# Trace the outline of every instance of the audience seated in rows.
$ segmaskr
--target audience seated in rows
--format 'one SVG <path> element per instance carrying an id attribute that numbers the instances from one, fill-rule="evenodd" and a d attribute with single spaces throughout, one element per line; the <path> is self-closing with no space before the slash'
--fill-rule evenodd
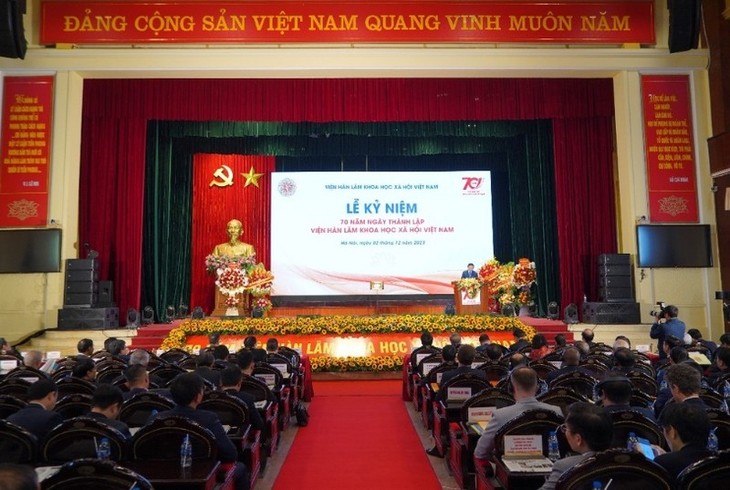
<path id="1" fill-rule="evenodd" d="M 577 464 L 599 451 L 603 451 L 609 448 L 612 438 L 612 422 L 608 415 L 603 408 L 584 402 L 576 402 L 569 406 L 565 423 L 560 427 L 572 451 L 578 454 L 563 458 L 555 462 L 549 475 L 540 490 L 554 490 L 557 482 L 562 474 Z"/>
<path id="2" fill-rule="evenodd" d="M 476 351 L 473 346 L 464 344 L 460 346 L 457 352 L 456 357 L 458 365 L 455 369 L 450 370 L 443 373 L 441 380 L 439 384 L 443 385 L 455 377 L 464 374 L 471 374 L 481 379 L 487 380 L 486 373 L 478 369 L 472 368 L 472 364 L 476 355 Z M 446 395 L 443 390 L 439 390 L 436 397 L 437 400 L 445 400 Z"/>
<path id="3" fill-rule="evenodd" d="M 94 345 L 93 340 L 87 338 L 82 338 L 77 344 L 77 350 L 78 354 L 76 355 L 76 359 L 80 359 L 89 358 L 89 360 L 94 352 Z"/>
<path id="4" fill-rule="evenodd" d="M 709 357 L 712 358 L 715 352 L 718 347 L 716 343 L 710 340 L 703 339 L 702 334 L 698 329 L 692 328 L 687 331 L 687 334 L 691 337 L 692 341 L 690 345 L 691 347 L 699 346 L 703 347 L 709 351 Z"/>
<path id="5" fill-rule="evenodd" d="M 527 340 L 525 332 L 519 328 L 515 328 L 512 330 L 512 334 L 515 340 L 515 341 L 509 348 L 509 352 L 517 352 L 526 347 L 530 347 L 531 343 Z"/>
<path id="6" fill-rule="evenodd" d="M 551 350 L 548 345 L 547 340 L 545 336 L 541 334 L 537 334 L 533 336 L 531 344 L 531 349 L 529 354 L 530 360 L 535 360 L 542 359 L 546 355 L 551 352 Z"/>
<path id="7" fill-rule="evenodd" d="M 590 371 L 580 366 L 581 355 L 576 347 L 568 347 L 563 351 L 563 355 L 562 359 L 563 363 L 561 368 L 548 374 L 545 380 L 549 385 L 553 380 L 562 375 L 573 372 L 578 371 L 588 375 L 593 375 Z"/>
<path id="8" fill-rule="evenodd" d="M 99 421 L 117 430 L 130 440 L 131 438 L 131 433 L 127 424 L 118 420 L 117 419 L 121 410 L 124 399 L 122 391 L 118 387 L 108 384 L 100 384 L 96 389 L 92 397 L 92 406 L 91 410 L 86 416 Z"/>
<path id="9" fill-rule="evenodd" d="M 543 409 L 552 411 L 562 417 L 562 412 L 559 407 L 536 401 L 536 395 L 538 384 L 537 372 L 528 367 L 519 367 L 510 374 L 510 380 L 512 387 L 515 404 L 495 410 L 487 427 L 479 439 L 474 452 L 475 458 L 486 459 L 490 458 L 494 449 L 494 438 L 498 430 L 511 419 L 527 410 L 534 409 Z"/>
<path id="10" fill-rule="evenodd" d="M 255 336 L 247 336 L 244 340 L 243 345 L 244 349 L 250 350 L 253 355 L 254 362 L 266 362 L 266 350 L 261 348 L 256 347 L 257 345 L 257 340 Z"/>
<path id="11" fill-rule="evenodd" d="M 655 414 L 659 417 L 665 406 L 671 403 L 686 403 L 699 405 L 703 409 L 707 408 L 705 402 L 700 398 L 701 382 L 702 377 L 700 372 L 689 363 L 683 362 L 684 363 L 674 364 L 667 367 L 665 377 L 667 384 L 667 388 L 660 391 L 655 401 L 654 408 Z"/>
<path id="12" fill-rule="evenodd" d="M 58 399 L 58 392 L 56 384 L 52 380 L 46 379 L 39 379 L 28 387 L 27 395 L 28 405 L 8 417 L 7 421 L 24 428 L 37 437 L 39 441 L 45 437 L 51 429 L 63 421 L 62 416 L 53 411 Z"/>
<path id="13" fill-rule="evenodd" d="M 594 339 L 594 333 L 592 329 L 585 328 L 581 333 L 581 340 L 587 344 L 589 349 L 593 347 L 595 345 L 593 341 Z"/>
<path id="14" fill-rule="evenodd" d="M 251 352 L 247 351 L 241 351 L 238 355 L 238 366 L 234 365 L 230 365 L 221 372 L 221 388 L 224 392 L 236 397 L 246 403 L 249 412 L 250 422 L 253 429 L 263 430 L 264 426 L 263 420 L 255 406 L 255 399 L 249 394 L 241 391 L 242 380 L 244 374 L 251 376 L 253 371 L 253 356 Z"/>
<path id="15" fill-rule="evenodd" d="M 666 469 L 675 479 L 688 466 L 711 455 L 711 452 L 707 450 L 707 442 L 710 431 L 710 420 L 706 411 L 700 404 L 685 403 L 671 403 L 662 412 L 659 418 L 659 424 L 672 451 L 667 453 L 662 448 L 653 446 L 656 456 L 655 461 Z"/>
<path id="16" fill-rule="evenodd" d="M 203 351 L 198 356 L 196 360 L 196 367 L 194 372 L 204 379 L 210 382 L 214 387 L 220 387 L 220 372 L 216 369 L 214 369 L 215 359 L 211 351 Z"/>
<path id="17" fill-rule="evenodd" d="M 136 364 L 128 367 L 124 372 L 124 377 L 126 380 L 126 386 L 128 389 L 123 395 L 125 401 L 140 393 L 147 392 L 149 389 L 149 382 L 150 384 L 149 374 L 144 365 Z"/>
<path id="18" fill-rule="evenodd" d="M 640 413 L 651 420 L 655 422 L 656 420 L 654 412 L 649 407 L 636 407 L 630 406 L 630 402 L 633 388 L 630 380 L 624 375 L 618 372 L 612 372 L 596 385 L 596 393 L 600 400 L 602 405 L 608 413 L 624 410 L 633 410 Z"/>
<path id="19" fill-rule="evenodd" d="M 491 342 L 490 338 L 488 334 L 481 334 L 478 339 L 479 340 L 479 344 L 476 348 L 476 352 L 480 354 L 485 355 L 489 345 L 491 345 Z"/>

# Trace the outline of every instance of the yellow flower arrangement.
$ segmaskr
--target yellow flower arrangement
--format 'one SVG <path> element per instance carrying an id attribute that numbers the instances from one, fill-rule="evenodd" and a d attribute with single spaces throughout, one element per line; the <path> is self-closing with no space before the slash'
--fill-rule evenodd
<path id="1" fill-rule="evenodd" d="M 227 335 L 301 335 L 320 334 L 339 335 L 360 334 L 417 333 L 428 331 L 434 334 L 455 332 L 468 333 L 496 331 L 510 331 L 516 327 L 522 328 L 530 339 L 536 332 L 534 328 L 521 322 L 518 318 L 493 315 L 465 315 L 457 316 L 435 315 L 370 316 L 328 316 L 307 318 L 297 317 L 251 318 L 228 320 L 209 319 L 185 321 L 170 331 L 162 343 L 161 349 L 185 348 L 188 335 L 206 335 L 215 332 Z M 401 355 L 353 357 L 338 358 L 332 357 L 311 357 L 313 371 L 388 371 L 401 369 L 403 361 Z"/>

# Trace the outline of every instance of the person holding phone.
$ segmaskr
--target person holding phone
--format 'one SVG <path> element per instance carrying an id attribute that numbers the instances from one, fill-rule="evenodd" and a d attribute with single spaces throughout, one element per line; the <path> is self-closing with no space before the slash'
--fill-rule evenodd
<path id="1" fill-rule="evenodd" d="M 708 438 L 711 428 L 711 423 L 705 408 L 697 404 L 673 402 L 667 405 L 661 413 L 659 422 L 671 451 L 667 452 L 655 445 L 651 446 L 656 456 L 654 461 L 665 468 L 675 479 L 688 466 L 713 454 L 706 447 Z"/>

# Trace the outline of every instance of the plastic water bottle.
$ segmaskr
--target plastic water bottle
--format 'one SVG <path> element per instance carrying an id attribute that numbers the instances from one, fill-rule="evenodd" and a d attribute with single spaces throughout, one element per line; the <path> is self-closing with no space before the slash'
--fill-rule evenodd
<path id="1" fill-rule="evenodd" d="M 631 431 L 628 435 L 627 448 L 630 451 L 635 452 L 638 447 L 638 443 L 639 445 L 638 439 L 635 433 Z"/>
<path id="2" fill-rule="evenodd" d="M 594 481 L 592 484 L 592 490 L 602 490 L 603 488 L 603 487 L 600 481 Z"/>
<path id="3" fill-rule="evenodd" d="M 560 454 L 558 441 L 556 431 L 551 431 L 549 436 L 548 443 L 548 458 L 554 462 L 560 459 Z"/>
<path id="4" fill-rule="evenodd" d="M 730 381 L 726 381 L 723 386 L 723 397 L 726 401 L 730 401 Z"/>
<path id="5" fill-rule="evenodd" d="M 714 453 L 718 451 L 719 446 L 718 439 L 715 432 L 716 431 L 716 427 L 712 429 L 708 437 L 707 446 L 708 451 L 712 452 Z"/>
<path id="6" fill-rule="evenodd" d="M 111 455 L 111 449 L 109 439 L 105 437 L 101 438 L 96 450 L 97 459 L 104 460 L 108 460 Z"/>
<path id="7" fill-rule="evenodd" d="M 192 464 L 192 447 L 189 436 L 190 435 L 186 434 L 183 440 L 180 450 L 180 464 L 181 468 L 190 468 Z"/>

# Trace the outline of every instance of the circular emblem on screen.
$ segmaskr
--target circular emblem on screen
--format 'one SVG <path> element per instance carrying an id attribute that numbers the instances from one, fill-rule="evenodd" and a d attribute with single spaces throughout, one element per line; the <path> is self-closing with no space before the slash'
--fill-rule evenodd
<path id="1" fill-rule="evenodd" d="M 296 184 L 293 180 L 289 178 L 285 178 L 279 182 L 278 187 L 279 193 L 283 196 L 289 196 L 293 195 L 296 191 Z"/>

